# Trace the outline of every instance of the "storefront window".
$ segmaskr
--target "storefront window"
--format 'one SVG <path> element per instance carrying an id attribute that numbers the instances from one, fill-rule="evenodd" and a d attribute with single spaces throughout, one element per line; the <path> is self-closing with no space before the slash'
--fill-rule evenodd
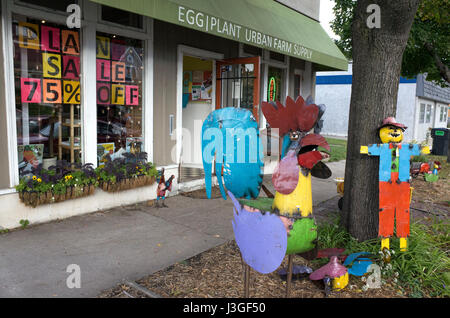
<path id="1" fill-rule="evenodd" d="M 143 65 L 144 49 L 144 41 L 102 33 L 97 33 L 97 141 L 98 145 L 97 149 L 98 165 L 102 166 L 108 155 L 113 159 L 120 157 L 125 152 L 137 153 L 143 150 L 143 134 L 142 126 L 143 102 L 142 98 L 144 69 Z"/>
<path id="2" fill-rule="evenodd" d="M 46 167 L 55 163 L 56 159 L 64 159 L 71 162 L 79 162 L 81 149 L 80 140 L 81 131 L 80 114 L 81 89 L 80 84 L 80 56 L 81 52 L 79 32 L 73 29 L 68 29 L 64 26 L 38 20 L 33 20 L 24 16 L 14 15 L 13 22 L 14 70 L 19 169 L 20 176 L 42 163 Z"/>

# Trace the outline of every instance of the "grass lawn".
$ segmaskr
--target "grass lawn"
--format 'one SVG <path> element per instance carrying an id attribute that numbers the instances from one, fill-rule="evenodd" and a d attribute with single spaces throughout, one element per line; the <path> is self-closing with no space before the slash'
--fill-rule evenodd
<path id="1" fill-rule="evenodd" d="M 332 138 L 326 138 L 327 141 L 330 146 L 331 150 L 330 152 L 331 158 L 330 156 L 329 162 L 344 160 L 346 159 L 347 145 L 347 140 L 338 139 Z"/>

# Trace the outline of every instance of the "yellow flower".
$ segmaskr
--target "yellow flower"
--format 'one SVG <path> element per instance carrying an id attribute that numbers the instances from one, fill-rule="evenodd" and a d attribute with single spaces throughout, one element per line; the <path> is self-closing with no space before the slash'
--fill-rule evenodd
<path id="1" fill-rule="evenodd" d="M 33 176 L 32 179 L 35 180 L 38 178 L 35 176 Z"/>
<path id="2" fill-rule="evenodd" d="M 39 178 L 36 180 L 40 183 L 43 181 L 41 180 L 43 179 Z"/>

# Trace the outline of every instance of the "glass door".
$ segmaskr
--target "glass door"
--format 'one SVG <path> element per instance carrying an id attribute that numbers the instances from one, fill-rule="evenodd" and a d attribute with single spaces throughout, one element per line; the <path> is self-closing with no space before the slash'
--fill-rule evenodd
<path id="1" fill-rule="evenodd" d="M 260 90 L 260 57 L 250 57 L 248 58 L 240 58 L 218 61 L 216 64 L 217 69 L 216 88 L 216 109 L 227 107 L 232 107 L 245 108 L 251 110 L 258 123 L 258 113 Z"/>

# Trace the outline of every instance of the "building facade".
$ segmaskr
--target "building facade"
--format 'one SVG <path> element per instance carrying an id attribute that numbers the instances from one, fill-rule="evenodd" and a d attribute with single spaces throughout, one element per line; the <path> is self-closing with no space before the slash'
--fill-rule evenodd
<path id="1" fill-rule="evenodd" d="M 420 74 L 414 79 L 400 78 L 397 102 L 397 107 L 396 120 L 401 123 L 405 124 L 408 128 L 405 132 L 405 141 L 415 141 L 420 143 L 425 142 L 431 144 L 430 128 L 440 128 L 447 127 L 449 106 L 450 102 L 450 88 L 443 88 L 425 80 L 425 76 Z M 316 102 L 332 106 L 327 108 L 327 110 L 323 117 L 324 123 L 322 134 L 341 136 L 347 136 L 350 101 L 351 97 L 352 73 L 352 64 L 350 63 L 347 71 L 333 72 L 318 72 L 316 76 Z"/>
<path id="2" fill-rule="evenodd" d="M 120 1 L 112 0 L 62 0 L 58 1 L 26 0 L 4 0 L 1 7 L 0 106 L 0 169 L 0 226 L 6 228 L 18 227 L 20 219 L 27 219 L 33 224 L 152 199 L 156 197 L 156 184 L 111 194 L 98 189 L 95 194 L 84 198 L 30 208 L 20 203 L 15 187 L 23 174 L 41 162 L 46 168 L 59 160 L 101 166 L 107 153 L 114 159 L 136 148 L 148 154 L 148 160 L 165 169 L 167 175 L 175 175 L 174 193 L 183 188 L 201 186 L 203 182 L 198 173 L 189 173 L 201 170 L 200 124 L 213 109 L 232 106 L 251 109 L 262 130 L 267 125 L 258 104 L 264 100 L 283 100 L 287 97 L 315 95 L 315 72 L 319 70 L 343 70 L 348 63 L 318 22 L 318 1 L 233 0 L 229 1 L 141 0 Z"/>

